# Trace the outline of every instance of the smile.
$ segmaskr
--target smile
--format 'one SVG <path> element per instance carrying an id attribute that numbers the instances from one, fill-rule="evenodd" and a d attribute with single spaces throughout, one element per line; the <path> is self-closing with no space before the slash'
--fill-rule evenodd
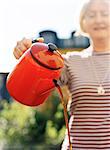
<path id="1" fill-rule="evenodd" d="M 97 31 L 102 30 L 106 30 L 108 28 L 104 27 L 95 27 L 94 30 Z"/>

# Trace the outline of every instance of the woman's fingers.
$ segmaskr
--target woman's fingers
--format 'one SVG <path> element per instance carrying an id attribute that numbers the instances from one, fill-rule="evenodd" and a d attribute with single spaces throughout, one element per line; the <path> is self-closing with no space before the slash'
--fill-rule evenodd
<path id="1" fill-rule="evenodd" d="M 18 41 L 14 49 L 13 53 L 16 59 L 19 59 L 26 50 L 30 48 L 32 44 L 32 41 L 33 40 L 24 38 L 20 41 Z"/>
<path id="2" fill-rule="evenodd" d="M 24 52 L 30 48 L 32 44 L 32 39 L 28 39 L 24 38 L 20 41 L 18 41 L 14 49 L 13 53 L 16 59 L 18 59 L 22 56 Z M 37 42 L 44 42 L 44 39 L 40 37 L 41 38 L 37 38 L 36 41 Z"/>

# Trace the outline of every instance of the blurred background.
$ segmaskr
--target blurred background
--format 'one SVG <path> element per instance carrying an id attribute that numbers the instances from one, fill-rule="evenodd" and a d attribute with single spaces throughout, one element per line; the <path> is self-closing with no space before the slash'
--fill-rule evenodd
<path id="1" fill-rule="evenodd" d="M 57 91 L 53 92 L 45 103 L 40 106 L 36 108 L 32 108 L 19 104 L 12 99 L 9 94 L 6 88 L 6 79 L 8 74 L 13 68 L 17 62 L 13 55 L 13 49 L 16 44 L 16 42 L 20 40 L 24 37 L 31 38 L 40 37 L 44 37 L 45 43 L 51 42 L 57 45 L 58 48 L 61 53 L 65 53 L 69 51 L 79 51 L 89 46 L 89 38 L 85 37 L 80 34 L 79 21 L 79 17 L 80 11 L 82 6 L 87 0 L 50 0 L 13 0 L 5 0 L 0 2 L 0 16 L 1 20 L 0 27 L 0 85 L 0 144 L 0 150 L 5 149 L 24 149 L 28 150 L 32 149 L 39 150 L 59 150 L 64 137 L 65 129 L 65 124 L 63 112 L 63 108 L 60 102 L 60 98 Z M 67 102 L 69 95 L 66 87 L 62 88 L 64 94 L 65 102 Z"/>

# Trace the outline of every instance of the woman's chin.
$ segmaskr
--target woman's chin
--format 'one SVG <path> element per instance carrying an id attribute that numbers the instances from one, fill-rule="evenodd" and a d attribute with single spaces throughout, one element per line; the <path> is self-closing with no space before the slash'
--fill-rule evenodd
<path id="1" fill-rule="evenodd" d="M 110 36 L 109 36 L 105 34 L 99 34 L 101 33 L 98 34 L 93 36 L 92 39 L 99 40 L 109 40 L 110 38 Z"/>

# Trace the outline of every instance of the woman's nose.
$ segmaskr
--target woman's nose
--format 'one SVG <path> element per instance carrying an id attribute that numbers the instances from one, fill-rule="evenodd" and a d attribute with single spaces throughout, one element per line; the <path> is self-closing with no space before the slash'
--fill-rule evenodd
<path id="1" fill-rule="evenodd" d="M 95 22 L 98 23 L 102 23 L 103 22 L 103 18 L 101 14 L 99 13 L 98 13 L 95 18 Z"/>

